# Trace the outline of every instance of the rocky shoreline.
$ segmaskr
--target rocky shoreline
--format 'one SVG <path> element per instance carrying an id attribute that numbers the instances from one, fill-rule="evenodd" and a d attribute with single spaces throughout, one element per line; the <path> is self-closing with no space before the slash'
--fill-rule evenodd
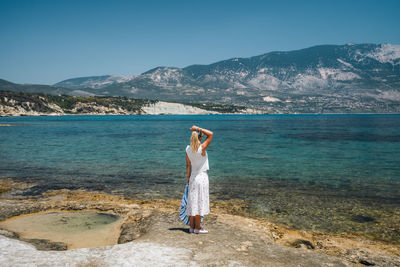
<path id="1" fill-rule="evenodd" d="M 194 263 L 202 265 L 207 263 L 222 266 L 227 264 L 229 259 L 237 262 L 241 266 L 257 266 L 261 264 L 269 264 L 273 266 L 291 266 L 295 263 L 300 266 L 351 266 L 355 264 L 383 266 L 400 266 L 400 245 L 370 240 L 360 236 L 347 234 L 336 235 L 313 231 L 303 231 L 293 230 L 281 225 L 269 222 L 262 219 L 239 216 L 246 207 L 246 203 L 240 200 L 215 201 L 211 203 L 212 214 L 206 217 L 204 226 L 210 230 L 210 234 L 202 236 L 194 236 L 189 234 L 186 227 L 178 220 L 178 210 L 181 200 L 167 199 L 130 199 L 120 196 L 110 195 L 103 192 L 65 189 L 49 191 L 37 196 L 24 196 L 23 191 L 33 185 L 12 179 L 0 179 L 0 221 L 5 221 L 10 218 L 22 215 L 58 211 L 96 211 L 117 215 L 123 218 L 120 235 L 118 240 L 118 244 L 126 244 L 134 242 L 136 245 L 148 242 L 165 246 L 188 248 L 186 244 L 190 243 L 190 250 L 200 258 L 191 258 Z M 35 246 L 37 250 L 65 250 L 69 247 L 64 242 L 52 242 L 48 240 L 26 239 L 6 229 L 1 229 L 0 234 L 8 238 L 21 240 Z M 195 238 L 195 242 L 190 241 Z"/>
<path id="2" fill-rule="evenodd" d="M 63 95 L 49 95 L 18 92 L 0 91 L 0 117 L 17 116 L 49 116 L 72 115 L 155 115 L 166 114 L 181 115 L 216 114 L 264 114 L 265 111 L 231 105 L 225 105 L 210 103 L 179 103 L 145 99 L 136 99 L 124 97 L 115 97 L 95 96 L 79 97 Z"/>

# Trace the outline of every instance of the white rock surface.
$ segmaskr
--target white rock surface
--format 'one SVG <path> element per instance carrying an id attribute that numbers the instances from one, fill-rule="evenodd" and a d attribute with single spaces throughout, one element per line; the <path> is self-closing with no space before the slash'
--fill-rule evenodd
<path id="1" fill-rule="evenodd" d="M 206 110 L 191 106 L 178 103 L 174 103 L 159 101 L 157 103 L 142 107 L 142 110 L 147 114 L 155 115 L 158 114 L 217 114 L 217 112 L 208 111 Z"/>
<path id="2" fill-rule="evenodd" d="M 266 96 L 267 97 L 263 97 L 263 100 L 266 102 L 278 102 L 281 100 L 279 99 L 274 97 Z"/>
<path id="3" fill-rule="evenodd" d="M 395 60 L 399 59 L 400 57 L 400 45 L 384 44 L 382 44 L 374 53 L 370 53 L 365 56 L 367 56 L 376 60 L 382 63 L 386 63 L 395 64 Z"/>
<path id="4" fill-rule="evenodd" d="M 24 242 L 8 238 L 0 235 L 0 266 L 11 266 L 15 267 L 24 266 L 39 266 L 43 267 L 72 266 L 108 266 L 112 267 L 117 266 L 196 266 L 198 265 L 190 259 L 191 255 L 191 250 L 180 248 L 170 247 L 148 242 L 135 243 L 131 242 L 125 244 L 103 247 L 87 248 L 63 251 L 39 251 L 33 246 Z"/>

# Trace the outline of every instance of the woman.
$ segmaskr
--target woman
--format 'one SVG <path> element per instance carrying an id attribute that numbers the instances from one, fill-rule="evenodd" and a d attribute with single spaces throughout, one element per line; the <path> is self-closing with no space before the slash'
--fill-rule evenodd
<path id="1" fill-rule="evenodd" d="M 189 184 L 187 210 L 187 215 L 189 216 L 190 226 L 189 233 L 205 234 L 209 232 L 200 227 L 201 217 L 210 213 L 209 204 L 209 184 L 207 172 L 209 169 L 208 156 L 206 150 L 212 141 L 213 135 L 211 131 L 194 126 L 190 128 L 192 132 L 190 143 L 186 148 L 186 158 L 187 180 Z M 204 134 L 208 137 L 201 145 L 202 136 Z"/>

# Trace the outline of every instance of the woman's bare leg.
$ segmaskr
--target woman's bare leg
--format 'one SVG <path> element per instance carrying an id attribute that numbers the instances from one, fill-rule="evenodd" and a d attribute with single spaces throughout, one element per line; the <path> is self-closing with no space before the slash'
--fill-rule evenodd
<path id="1" fill-rule="evenodd" d="M 190 226 L 190 228 L 194 229 L 195 227 L 195 216 L 189 216 Z"/>
<path id="2" fill-rule="evenodd" d="M 200 230 L 201 226 L 200 228 L 201 218 L 201 217 L 200 215 L 196 215 L 195 218 L 195 229 L 196 229 Z"/>

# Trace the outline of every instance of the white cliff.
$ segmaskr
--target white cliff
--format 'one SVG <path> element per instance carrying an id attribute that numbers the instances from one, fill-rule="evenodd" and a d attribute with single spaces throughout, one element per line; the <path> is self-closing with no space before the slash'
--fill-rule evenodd
<path id="1" fill-rule="evenodd" d="M 142 109 L 145 114 L 149 114 L 153 115 L 160 114 L 218 114 L 218 112 L 215 112 L 202 109 L 188 105 L 183 104 L 179 103 L 173 103 L 160 101 L 156 103 L 148 105 L 149 106 L 143 106 Z"/>

